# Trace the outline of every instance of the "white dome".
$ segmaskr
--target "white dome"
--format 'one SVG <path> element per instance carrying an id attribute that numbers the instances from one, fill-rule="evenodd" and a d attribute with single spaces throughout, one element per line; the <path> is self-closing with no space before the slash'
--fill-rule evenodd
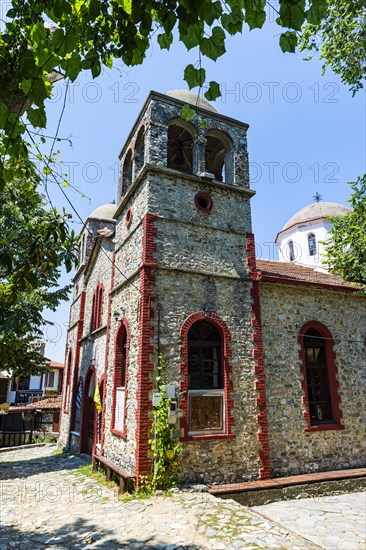
<path id="1" fill-rule="evenodd" d="M 304 207 L 292 216 L 285 225 L 281 231 L 284 231 L 295 225 L 304 223 L 319 219 L 326 218 L 330 216 L 336 216 L 345 215 L 352 211 L 348 208 L 340 204 L 332 202 L 319 202 L 317 203 L 313 203 Z"/>
<path id="2" fill-rule="evenodd" d="M 164 93 L 168 96 L 176 99 L 185 103 L 187 103 L 196 107 L 208 110 L 217 113 L 217 109 L 206 99 L 191 91 L 187 90 L 169 90 Z"/>
<path id="3" fill-rule="evenodd" d="M 90 214 L 88 218 L 90 219 L 90 218 L 110 221 L 114 221 L 113 217 L 117 209 L 117 204 L 107 203 L 97 208 Z"/>

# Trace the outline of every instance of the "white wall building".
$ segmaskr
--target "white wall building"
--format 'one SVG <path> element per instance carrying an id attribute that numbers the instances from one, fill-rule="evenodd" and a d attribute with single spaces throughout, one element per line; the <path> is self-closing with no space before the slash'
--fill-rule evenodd
<path id="1" fill-rule="evenodd" d="M 309 205 L 301 209 L 290 218 L 283 228 L 277 235 L 275 243 L 279 245 L 279 257 L 280 261 L 291 262 L 301 265 L 308 266 L 322 270 L 327 271 L 326 265 L 322 264 L 322 255 L 324 251 L 324 245 L 321 243 L 328 238 L 328 233 L 332 226 L 329 217 L 334 216 L 345 215 L 350 212 L 350 209 L 340 204 L 329 202 L 317 202 Z"/>

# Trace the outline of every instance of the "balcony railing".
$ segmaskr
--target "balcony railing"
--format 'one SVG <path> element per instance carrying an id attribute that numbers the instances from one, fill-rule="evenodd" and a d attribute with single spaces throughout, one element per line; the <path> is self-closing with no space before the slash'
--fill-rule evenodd
<path id="1" fill-rule="evenodd" d="M 40 397 L 44 394 L 42 390 L 17 390 L 16 393 L 15 400 L 15 404 L 27 404 L 31 402 L 33 397 Z"/>

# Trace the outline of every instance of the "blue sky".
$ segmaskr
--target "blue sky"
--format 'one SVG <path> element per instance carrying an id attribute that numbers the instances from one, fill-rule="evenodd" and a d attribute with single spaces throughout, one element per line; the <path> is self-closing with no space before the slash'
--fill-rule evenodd
<path id="1" fill-rule="evenodd" d="M 263 258 L 276 259 L 274 241 L 276 234 L 296 211 L 313 201 L 313 195 L 318 191 L 325 200 L 345 204 L 350 195 L 347 183 L 365 172 L 365 95 L 361 90 L 355 98 L 329 68 L 322 77 L 322 63 L 318 60 L 304 61 L 305 54 L 283 54 L 278 46 L 279 32 L 272 15 L 268 14 L 270 19 L 263 28 L 227 40 L 227 53 L 215 63 L 204 60 L 208 80 L 218 80 L 223 95 L 214 104 L 218 112 L 249 123 L 248 142 L 251 173 L 251 187 L 258 193 L 252 200 L 252 218 L 258 253 Z M 117 198 L 118 154 L 150 90 L 163 91 L 188 87 L 183 79 L 184 66 L 197 61 L 197 51 L 186 52 L 183 45 L 177 43 L 167 53 L 154 44 L 142 66 L 128 69 L 117 63 L 115 69 L 107 70 L 95 81 L 87 73 L 69 86 L 59 137 L 71 137 L 72 147 L 66 142 L 59 143 L 65 171 L 71 176 L 71 181 L 88 199 L 68 188 L 64 190 L 83 219 L 98 206 Z M 46 316 L 56 324 L 45 331 L 47 357 L 63 362 L 69 304 L 63 304 L 56 313 Z M 53 135 L 62 109 L 66 83 L 60 81 L 53 99 L 49 102 L 47 134 Z M 68 206 L 60 191 L 50 184 L 51 198 L 58 207 Z M 66 284 L 71 277 L 64 274 L 62 282 Z M 76 223 L 72 225 L 77 232 L 82 228 Z"/>

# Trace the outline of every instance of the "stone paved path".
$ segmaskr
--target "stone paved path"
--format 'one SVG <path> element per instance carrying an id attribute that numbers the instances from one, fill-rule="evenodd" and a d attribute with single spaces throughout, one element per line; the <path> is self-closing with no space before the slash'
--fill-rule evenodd
<path id="1" fill-rule="evenodd" d="M 301 534 L 314 543 L 324 548 L 344 550 L 366 550 L 366 492 L 339 495 L 278 502 L 252 508 L 251 509 L 280 524 L 287 527 L 293 532 Z"/>
<path id="2" fill-rule="evenodd" d="M 100 548 L 111 550 L 118 548 L 138 549 L 193 550 L 198 549 L 225 550 L 241 548 L 249 549 L 301 549 L 314 550 L 320 547 L 301 536 L 268 520 L 230 500 L 223 501 L 205 493 L 176 492 L 171 496 L 158 496 L 143 500 L 135 498 L 125 501 L 118 501 L 115 492 L 109 488 L 102 487 L 92 480 L 81 475 L 78 469 L 86 464 L 82 458 L 69 455 L 55 455 L 55 447 L 39 447 L 0 453 L 0 550 L 16 549 L 31 550 L 50 548 L 54 550 L 83 548 L 87 549 Z M 347 546 L 344 550 L 358 547 Z"/>

